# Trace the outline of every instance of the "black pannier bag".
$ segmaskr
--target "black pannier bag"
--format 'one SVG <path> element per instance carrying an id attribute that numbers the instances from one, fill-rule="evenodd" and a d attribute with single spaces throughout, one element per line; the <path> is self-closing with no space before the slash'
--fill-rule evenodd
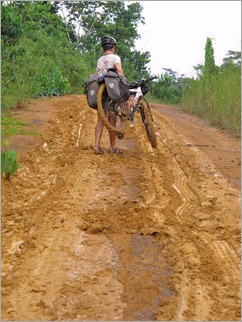
<path id="1" fill-rule="evenodd" d="M 98 74 L 91 74 L 88 79 L 85 86 L 84 92 L 87 98 L 88 103 L 89 107 L 94 108 L 92 109 L 97 109 L 97 93 L 100 86 L 100 84 L 98 81 Z"/>
<path id="2" fill-rule="evenodd" d="M 128 82 L 125 78 L 112 71 L 108 71 L 104 76 L 104 79 L 108 96 L 109 98 L 110 99 L 116 102 L 123 102 L 127 101 L 130 95 Z"/>

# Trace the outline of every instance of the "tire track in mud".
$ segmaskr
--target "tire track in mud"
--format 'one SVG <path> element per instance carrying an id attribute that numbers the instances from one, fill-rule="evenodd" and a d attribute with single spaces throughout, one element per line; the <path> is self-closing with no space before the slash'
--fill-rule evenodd
<path id="1" fill-rule="evenodd" d="M 240 265 L 239 254 L 237 254 L 235 250 L 231 247 L 227 241 L 222 240 L 216 241 L 217 240 L 212 240 L 207 234 L 201 233 L 199 236 L 204 242 L 206 245 L 206 247 L 210 247 L 214 254 L 215 258 L 225 267 L 227 267 L 228 273 L 230 270 L 231 274 L 231 277 L 238 279 L 240 278 L 240 268 L 239 270 Z"/>
<path id="2" fill-rule="evenodd" d="M 196 307 L 192 314 L 193 316 L 203 320 L 208 318 L 214 314 L 212 309 L 214 305 L 210 298 L 211 289 L 210 284 L 212 282 L 205 284 L 201 274 L 197 274 L 197 278 L 190 280 L 189 273 L 190 269 L 186 269 L 187 262 L 180 258 L 182 269 L 181 294 L 179 308 L 176 315 L 176 320 L 183 320 L 190 317 L 191 312 L 189 308 L 194 300 L 195 299 Z M 188 185 L 187 177 L 184 172 L 180 167 L 175 157 L 171 158 L 173 163 L 172 167 L 175 180 L 173 186 L 174 188 L 182 198 L 182 205 L 175 211 L 177 222 L 182 225 L 185 215 L 192 211 L 196 213 L 199 207 L 199 203 L 204 204 L 202 201 L 202 195 L 198 199 L 198 193 L 194 194 L 194 192 Z M 189 232 L 190 236 L 195 235 L 197 238 L 202 239 L 211 250 L 219 264 L 220 265 L 226 262 L 225 266 L 227 267 L 226 274 L 232 272 L 233 280 L 240 280 L 239 273 L 240 262 L 238 254 L 230 247 L 226 241 L 214 241 L 214 236 L 211 238 L 208 233 L 206 234 L 192 231 Z M 177 246 L 179 243 L 175 236 L 177 234 L 177 230 L 173 228 L 169 228 Z M 237 305 L 240 298 L 238 284 L 235 299 L 237 296 Z M 166 144 L 166 140 L 162 140 L 160 135 L 158 134 L 161 143 L 165 146 Z M 198 249 L 196 241 L 192 246 L 197 249 L 197 255 L 199 252 L 199 247 Z M 227 276 L 224 281 L 231 282 L 231 278 Z M 196 260 L 201 263 L 201 257 Z M 187 314 L 188 308 L 190 312 L 188 316 Z M 217 177 L 221 177 L 220 173 Z M 175 155 L 177 154 L 177 148 L 176 150 Z"/>
<path id="3" fill-rule="evenodd" d="M 192 298 L 196 297 L 196 312 L 194 312 L 195 316 L 199 316 L 199 319 L 205 319 L 210 309 L 207 299 L 208 298 L 206 290 L 201 284 L 199 278 L 193 279 L 191 282 L 189 271 L 185 262 L 181 255 L 179 253 L 179 260 L 182 272 L 181 277 L 178 306 L 175 318 L 175 320 L 179 321 L 184 320 L 184 314 L 190 304 Z M 181 198 L 181 203 L 175 211 L 176 219 L 178 225 L 182 225 L 186 214 L 194 208 L 195 208 L 197 204 L 198 196 L 189 188 L 188 183 L 187 177 L 180 167 L 178 162 L 171 152 L 170 159 L 170 166 L 172 170 L 174 177 L 174 182 L 172 186 Z M 179 245 L 178 239 L 176 238 L 177 230 L 175 227 L 168 227 L 173 240 L 173 243 Z M 165 144 L 160 135 L 158 134 L 159 139 L 162 145 L 169 150 L 169 146 Z M 199 289 L 199 292 L 195 291 Z M 193 286 L 196 284 L 196 287 Z M 206 302 L 206 305 L 203 304 Z"/>
<path id="4" fill-rule="evenodd" d="M 62 320 L 174 320 L 239 319 L 239 270 L 238 241 L 234 236 L 239 234 L 239 214 L 237 205 L 238 193 L 225 186 L 222 178 L 213 176 L 216 172 L 198 151 L 189 149 L 184 144 L 184 139 L 166 118 L 154 111 L 159 149 L 153 150 L 148 143 L 139 118 L 135 127 L 126 131 L 125 140 L 118 142 L 125 152 L 124 156 L 110 155 L 94 155 L 92 150 L 96 113 L 87 108 L 82 97 L 74 98 L 65 102 L 67 108 L 58 114 L 57 121 L 52 122 L 49 131 L 44 139 L 44 144 L 29 157 L 24 167 L 13 180 L 19 188 L 14 189 L 12 185 L 4 186 L 3 209 L 4 255 L 2 316 L 6 319 Z M 104 132 L 102 141 L 105 148 L 108 143 L 108 135 Z M 229 204 L 230 218 L 226 217 Z M 235 223 L 231 224 L 232 217 Z"/>

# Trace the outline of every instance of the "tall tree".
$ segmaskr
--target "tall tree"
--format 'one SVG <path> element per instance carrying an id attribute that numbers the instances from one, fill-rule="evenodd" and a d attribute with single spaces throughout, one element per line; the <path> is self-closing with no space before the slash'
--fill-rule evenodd
<path id="1" fill-rule="evenodd" d="M 100 39 L 105 35 L 109 35 L 115 38 L 118 43 L 117 53 L 121 56 L 123 68 L 127 77 L 130 78 L 145 77 L 148 73 L 146 65 L 150 62 L 150 52 L 140 52 L 135 49 L 135 41 L 140 38 L 137 28 L 140 23 L 144 23 L 144 19 L 141 14 L 143 8 L 138 2 L 136 3 L 127 4 L 123 1 L 66 1 L 59 4 L 59 7 L 64 6 L 68 10 L 67 21 L 68 25 L 71 25 L 76 34 L 76 40 L 77 46 L 81 54 L 85 55 L 88 62 L 92 62 L 94 68 L 95 68 L 97 60 L 103 51 L 100 45 Z"/>
<path id="2" fill-rule="evenodd" d="M 216 64 L 215 66 L 214 51 L 212 41 L 212 39 L 208 37 L 206 41 L 205 48 L 205 62 L 204 71 L 205 75 L 209 77 L 211 75 L 216 73 L 217 69 Z"/>
<path id="3" fill-rule="evenodd" d="M 241 67 L 241 52 L 237 51 L 235 51 L 229 50 L 226 55 L 226 56 L 223 60 L 222 68 L 227 68 L 232 67 L 240 69 Z"/>

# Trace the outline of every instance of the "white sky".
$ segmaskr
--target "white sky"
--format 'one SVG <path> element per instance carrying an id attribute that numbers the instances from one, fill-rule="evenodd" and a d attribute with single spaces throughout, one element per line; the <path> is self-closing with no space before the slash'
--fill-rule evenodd
<path id="1" fill-rule="evenodd" d="M 221 65 L 224 58 L 229 50 L 241 51 L 241 1 L 139 1 L 143 8 L 142 15 L 145 19 L 145 25 L 139 25 L 138 30 L 141 37 L 136 43 L 136 50 L 149 51 L 151 54 L 151 61 L 148 66 L 153 74 L 163 74 L 162 68 L 170 68 L 174 71 L 178 72 L 178 75 L 184 74 L 189 77 L 196 76 L 193 66 L 200 64 L 204 64 L 205 49 L 205 45 L 207 37 L 214 39 L 213 44 L 215 60 L 216 65 Z"/>

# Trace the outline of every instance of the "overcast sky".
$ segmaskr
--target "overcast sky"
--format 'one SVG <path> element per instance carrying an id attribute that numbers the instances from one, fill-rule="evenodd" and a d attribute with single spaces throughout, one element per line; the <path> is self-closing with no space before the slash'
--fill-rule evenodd
<path id="1" fill-rule="evenodd" d="M 207 37 L 213 38 L 213 42 L 215 61 L 216 65 L 221 65 L 224 58 L 229 50 L 241 51 L 241 1 L 139 1 L 143 8 L 142 15 L 145 19 L 145 25 L 139 25 L 138 30 L 141 37 L 136 43 L 136 50 L 149 51 L 151 54 L 151 61 L 148 66 L 153 74 L 163 74 L 162 68 L 170 68 L 174 71 L 178 72 L 179 75 L 184 74 L 189 77 L 196 76 L 193 67 L 199 64 L 204 64 L 204 50 Z"/>

